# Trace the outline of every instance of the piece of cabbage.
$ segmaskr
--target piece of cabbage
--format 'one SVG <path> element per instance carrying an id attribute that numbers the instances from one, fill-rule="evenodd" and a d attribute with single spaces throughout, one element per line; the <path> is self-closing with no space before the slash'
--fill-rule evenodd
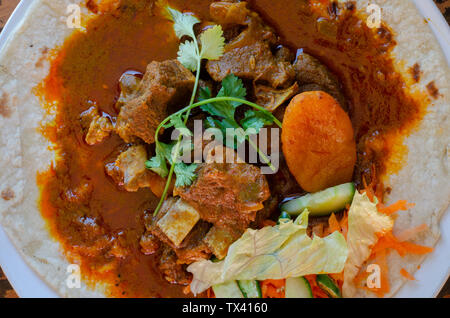
<path id="1" fill-rule="evenodd" d="M 371 248 L 378 240 L 377 234 L 383 234 L 392 230 L 394 222 L 391 217 L 379 212 L 375 203 L 372 203 L 366 194 L 359 194 L 357 190 L 348 213 L 348 224 L 347 243 L 349 251 L 348 258 L 344 268 L 343 297 L 351 297 L 356 293 L 356 288 L 353 282 L 360 269 L 363 264 L 369 257 L 371 253 Z"/>
<path id="2" fill-rule="evenodd" d="M 311 239 L 307 234 L 308 216 L 310 212 L 304 211 L 294 222 L 290 220 L 280 220 L 280 224 L 272 227 L 266 227 L 259 230 L 248 229 L 241 238 L 232 244 L 225 259 L 219 262 L 214 263 L 208 260 L 199 261 L 190 265 L 187 270 L 193 274 L 193 280 L 190 287 L 191 291 L 195 294 L 201 293 L 211 286 L 234 280 L 251 280 L 282 279 L 290 277 L 297 277 L 311 274 L 334 273 L 342 272 L 348 253 L 345 237 L 340 232 L 335 232 L 323 239 L 315 236 Z"/>

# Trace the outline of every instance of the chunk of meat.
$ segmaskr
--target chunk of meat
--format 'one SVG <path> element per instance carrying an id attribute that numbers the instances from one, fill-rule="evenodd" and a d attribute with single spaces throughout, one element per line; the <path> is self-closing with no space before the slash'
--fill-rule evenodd
<path id="1" fill-rule="evenodd" d="M 112 245 L 109 254 L 117 258 L 121 258 L 122 259 L 129 255 L 129 250 L 124 246 L 126 246 L 123 241 L 122 235 L 118 235 L 118 236 L 112 239 Z"/>
<path id="2" fill-rule="evenodd" d="M 80 216 L 70 221 L 70 225 L 64 228 L 64 230 L 69 236 L 71 240 L 70 242 L 75 252 L 80 255 L 90 257 L 97 257 L 108 252 L 112 246 L 112 241 L 110 235 L 107 234 L 104 228 L 99 225 L 98 217 L 86 215 L 89 211 L 79 211 Z"/>
<path id="3" fill-rule="evenodd" d="M 243 232 L 215 226 L 213 226 L 209 231 L 204 239 L 204 241 L 212 252 L 218 259 L 222 259 L 226 257 L 229 247 L 233 243 L 243 234 Z"/>
<path id="4" fill-rule="evenodd" d="M 242 25 L 246 23 L 247 17 L 249 13 L 246 2 L 234 2 L 218 1 L 220 2 L 215 2 L 210 5 L 210 14 L 212 19 L 219 24 L 223 25 L 232 24 L 237 24 Z"/>
<path id="5" fill-rule="evenodd" d="M 132 72 L 127 72 L 123 74 L 119 80 L 119 86 L 121 92 L 119 98 L 116 103 L 116 107 L 119 111 L 124 104 L 136 97 L 135 95 L 138 89 L 142 79 L 138 76 L 139 74 Z"/>
<path id="6" fill-rule="evenodd" d="M 97 106 L 93 106 L 81 114 L 82 127 L 87 128 L 87 133 L 85 137 L 85 140 L 88 145 L 95 145 L 100 143 L 108 137 L 109 137 L 114 128 L 109 118 L 100 115 L 99 111 Z"/>
<path id="7" fill-rule="evenodd" d="M 87 144 L 92 145 L 98 144 L 100 143 L 105 139 L 110 136 L 110 135 L 113 130 L 113 126 L 111 122 L 108 118 L 102 116 L 102 117 L 98 116 L 92 121 L 88 132 L 85 139 Z"/>
<path id="8" fill-rule="evenodd" d="M 261 106 L 262 106 L 271 112 L 275 111 L 278 107 L 282 105 L 298 93 L 299 87 L 297 83 L 293 83 L 295 84 L 286 89 L 277 90 L 267 86 L 261 85 L 255 85 L 255 95 L 257 100 L 256 103 Z"/>
<path id="9" fill-rule="evenodd" d="M 202 219 L 217 226 L 237 230 L 245 230 L 251 222 L 255 220 L 257 212 L 264 208 L 263 202 L 269 198 L 270 193 L 267 181 L 265 177 L 257 167 L 243 163 L 210 163 L 212 164 L 202 164 L 198 170 L 198 178 L 190 187 L 182 189 L 177 189 L 177 193 L 187 202 L 196 208 Z"/>
<path id="10" fill-rule="evenodd" d="M 203 240 L 209 230 L 211 226 L 206 222 L 200 221 L 188 235 L 183 242 L 182 247 L 174 249 L 174 250 L 177 255 L 178 259 L 178 263 L 183 264 L 190 264 L 194 262 L 199 261 L 203 259 L 209 259 L 211 256 L 211 252 L 208 246 Z"/>
<path id="11" fill-rule="evenodd" d="M 302 52 L 298 56 L 294 66 L 296 74 L 296 78 L 300 85 L 305 87 L 302 91 L 315 91 L 319 87 L 324 91 L 334 97 L 345 110 L 347 110 L 347 103 L 345 98 L 341 91 L 339 82 L 335 75 L 330 72 L 326 66 L 322 64 L 319 60 L 306 53 Z M 317 86 L 304 86 L 312 84 Z"/>
<path id="12" fill-rule="evenodd" d="M 174 245 L 176 247 L 178 247 L 188 235 L 200 219 L 199 213 L 192 207 L 186 203 L 182 199 L 178 199 L 173 203 L 171 203 L 164 216 L 159 219 L 156 225 Z"/>
<path id="13" fill-rule="evenodd" d="M 280 45 L 279 45 L 275 54 L 275 58 L 280 61 L 284 61 L 286 62 L 293 63 L 296 57 L 294 53 L 288 48 L 286 46 Z"/>
<path id="14" fill-rule="evenodd" d="M 151 188 L 155 184 L 154 179 L 160 178 L 160 177 L 146 168 L 145 164 L 148 158 L 146 148 L 142 145 L 135 145 L 130 147 L 125 151 L 120 154 L 114 163 L 110 163 L 106 165 L 106 171 L 108 175 L 112 177 L 115 182 L 129 192 L 136 192 L 140 188 L 149 187 Z"/>
<path id="15" fill-rule="evenodd" d="M 257 14 L 246 9 L 242 4 L 231 3 L 218 5 L 221 9 L 225 7 L 231 10 L 237 10 L 238 8 L 248 16 L 243 24 L 248 27 L 236 37 L 226 44 L 224 54 L 219 60 L 207 62 L 207 71 L 214 80 L 220 82 L 229 74 L 233 74 L 241 78 L 257 81 L 262 81 L 267 83 L 274 88 L 283 87 L 290 85 L 295 77 L 295 72 L 290 62 L 285 60 L 281 54 L 278 58 L 272 52 L 272 47 L 276 45 L 278 41 L 272 29 L 265 25 Z M 223 21 L 228 14 L 215 14 L 219 24 Z M 212 13 L 216 11 L 216 7 L 212 3 L 211 8 Z"/>
<path id="16" fill-rule="evenodd" d="M 171 215 L 171 211 L 177 210 L 177 203 L 181 200 L 178 198 L 170 198 L 164 202 L 164 204 L 158 214 L 154 217 L 150 216 L 145 219 L 145 224 L 147 231 L 144 235 L 145 236 L 150 234 L 157 238 L 166 245 L 170 247 L 175 253 L 177 258 L 177 262 L 181 264 L 188 264 L 203 259 L 209 259 L 211 252 L 203 240 L 209 230 L 210 226 L 208 223 L 201 221 L 197 222 L 198 218 L 195 219 L 195 226 L 191 226 L 191 222 L 188 221 L 189 232 L 186 236 L 182 218 L 179 214 L 180 220 L 174 220 L 176 228 L 180 228 L 180 231 L 184 233 L 183 236 L 184 237 L 181 243 L 174 243 L 170 233 L 166 234 L 166 228 L 161 226 L 161 220 L 167 219 L 165 218 Z"/>
<path id="17" fill-rule="evenodd" d="M 204 259 L 209 259 L 211 255 L 211 252 L 206 243 L 201 240 L 205 237 L 209 230 L 210 226 L 207 222 L 200 221 L 192 230 L 179 246 L 175 246 L 169 238 L 156 226 L 150 226 L 150 233 L 157 237 L 161 241 L 170 247 L 175 252 L 178 264 L 190 264 L 196 261 Z"/>
<path id="18" fill-rule="evenodd" d="M 159 266 L 158 266 L 160 270 L 163 274 L 165 279 L 171 283 L 183 285 L 189 285 L 192 279 L 192 275 L 186 271 L 186 265 L 182 265 L 177 262 L 177 257 L 175 253 L 169 246 L 165 245 L 162 249 L 162 254 L 159 261 Z"/>
<path id="19" fill-rule="evenodd" d="M 143 254 L 147 255 L 151 255 L 156 253 L 159 249 L 161 244 L 158 238 L 152 234 L 148 232 L 145 232 L 143 236 L 141 237 L 140 242 L 141 250 Z"/>
<path id="20" fill-rule="evenodd" d="M 302 85 L 299 89 L 299 93 L 314 91 L 322 91 L 326 90 L 321 86 L 316 84 L 305 84 L 307 85 Z"/>
<path id="21" fill-rule="evenodd" d="M 176 60 L 170 60 L 162 62 L 153 62 L 148 65 L 147 70 L 141 82 L 139 83 L 135 98 L 128 101 L 121 107 L 116 126 L 116 131 L 125 142 L 134 142 L 139 138 L 149 144 L 153 143 L 157 126 L 163 120 L 169 115 L 168 107 L 181 104 L 192 91 L 195 83 L 195 78 L 192 73 L 183 66 Z"/>

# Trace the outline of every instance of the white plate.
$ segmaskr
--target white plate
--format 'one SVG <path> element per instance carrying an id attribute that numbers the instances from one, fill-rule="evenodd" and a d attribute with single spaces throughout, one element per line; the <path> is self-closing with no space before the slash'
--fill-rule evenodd
<path id="1" fill-rule="evenodd" d="M 441 222 L 441 228 L 442 236 L 433 253 L 427 257 L 421 268 L 415 275 L 417 281 L 409 282 L 397 293 L 396 297 L 435 297 L 447 280 L 450 274 L 450 213 L 446 213 Z M 0 265 L 12 286 L 20 297 L 59 297 L 56 293 L 42 281 L 38 275 L 28 267 L 5 233 L 0 224 Z M 414 0 L 421 13 L 429 22 L 429 24 L 437 36 L 444 51 L 448 62 L 450 63 L 450 28 L 440 12 L 432 0 Z M 22 0 L 10 18 L 3 30 L 0 36 L 0 50 L 3 48 L 9 36 L 14 30 L 23 18 L 24 14 L 33 0 Z"/>

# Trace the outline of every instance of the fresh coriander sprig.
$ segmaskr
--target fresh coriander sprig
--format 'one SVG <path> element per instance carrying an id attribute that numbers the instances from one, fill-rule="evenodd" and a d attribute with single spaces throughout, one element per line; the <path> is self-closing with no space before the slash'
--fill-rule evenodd
<path id="1" fill-rule="evenodd" d="M 182 115 L 191 111 L 192 109 L 206 105 L 210 105 L 215 103 L 232 102 L 238 105 L 247 105 L 258 111 L 259 116 L 263 115 L 266 118 L 271 118 L 272 122 L 276 124 L 280 128 L 282 128 L 282 123 L 270 112 L 261 106 L 243 99 L 235 97 L 223 96 L 221 97 L 209 98 L 193 104 L 189 105 L 164 119 L 157 128 L 155 133 L 155 137 L 157 148 L 157 155 L 147 162 L 147 167 L 164 177 L 168 175 L 159 173 L 159 169 L 161 169 L 160 162 L 165 168 L 166 173 L 167 169 L 164 158 L 172 158 L 171 154 L 173 150 L 170 146 L 158 141 L 160 130 L 166 127 L 171 127 L 173 122 L 179 122 Z M 170 188 L 171 181 L 167 181 L 160 201 L 153 215 L 157 215 L 165 199 Z M 249 144 L 257 150 L 263 161 L 267 163 L 271 169 L 274 169 L 270 163 L 270 161 L 265 154 L 261 152 L 257 146 L 248 138 Z M 194 170 L 189 169 L 190 175 L 188 176 L 193 181 L 195 177 Z M 160 151 L 158 151 L 158 145 L 164 145 Z M 248 116 L 242 120 L 250 120 Z M 175 171 L 175 164 L 171 166 Z M 151 161 L 155 165 L 150 165 Z M 248 111 L 246 114 L 250 113 L 252 111 Z M 172 160 L 166 159 L 170 162 Z"/>
<path id="2" fill-rule="evenodd" d="M 268 117 L 273 117 L 273 122 L 280 128 L 282 128 L 282 123 L 269 111 L 263 107 L 259 105 L 243 99 L 233 97 L 229 97 L 225 96 L 226 97 L 216 97 L 204 100 L 201 101 L 188 106 L 176 112 L 169 116 L 161 122 L 156 131 L 155 135 L 155 139 L 158 138 L 159 133 L 164 126 L 175 116 L 178 116 L 201 106 L 206 105 L 211 103 L 222 102 L 230 101 L 240 103 L 251 107 L 262 112 L 265 112 Z"/>
<path id="3" fill-rule="evenodd" d="M 251 118 L 260 116 L 266 119 L 263 120 L 271 119 L 271 123 L 275 123 L 279 128 L 282 128 L 282 123 L 268 110 L 261 106 L 241 98 L 225 96 L 222 97 L 218 97 L 206 99 L 186 107 L 169 116 L 160 123 L 156 130 L 155 136 L 155 140 L 157 140 L 160 132 L 165 126 L 173 120 L 173 117 L 177 117 L 195 108 L 215 103 L 232 102 L 236 103 L 240 105 L 246 105 L 251 107 L 257 111 L 256 113 L 251 110 L 247 111 L 246 114 L 253 112 L 255 115 Z M 260 151 L 254 143 L 253 144 L 250 138 L 248 140 L 251 146 L 255 148 L 263 161 L 270 166 L 270 161 L 265 154 Z M 246 120 L 252 119 L 246 115 L 241 122 L 241 124 Z M 246 129 L 251 126 L 241 125 Z M 257 128 L 257 133 L 259 130 Z"/>
<path id="4" fill-rule="evenodd" d="M 238 123 L 235 118 L 235 112 L 238 107 L 243 104 L 241 101 L 226 100 L 228 101 L 212 102 L 202 106 L 202 110 L 213 116 L 206 119 L 209 126 L 220 129 L 226 138 L 228 128 L 234 129 L 238 132 L 253 129 L 253 134 L 258 134 L 263 127 L 267 125 L 272 125 L 276 119 L 273 115 L 265 110 L 250 110 L 246 112 L 244 118 Z M 243 100 L 248 95 L 241 79 L 232 74 L 222 80 L 222 87 L 217 96 L 222 97 L 229 96 Z M 268 158 L 249 137 L 247 134 L 241 134 L 237 133 L 235 144 L 233 140 L 233 146 L 236 150 L 243 142 L 248 141 L 250 145 L 259 155 L 263 162 L 269 166 L 275 172 L 276 170 Z M 200 91 L 200 99 L 203 100 L 211 99 L 211 93 L 209 89 L 205 88 Z"/>
<path id="5" fill-rule="evenodd" d="M 194 31 L 194 26 L 201 22 L 197 18 L 189 14 L 182 13 L 170 7 L 163 1 L 158 2 L 167 18 L 173 21 L 175 34 L 180 39 L 188 36 L 191 40 L 186 41 L 180 45 L 178 53 L 178 61 L 190 70 L 196 73 L 196 77 L 194 87 L 190 101 L 189 106 L 193 105 L 198 88 L 200 76 L 201 63 L 202 59 L 213 60 L 219 59 L 224 53 L 225 40 L 223 36 L 223 31 L 221 27 L 217 25 L 208 29 L 200 34 L 200 46 Z M 182 136 L 181 133 L 171 151 L 170 161 L 165 153 L 164 148 L 169 148 L 156 138 L 156 156 L 146 163 L 147 167 L 165 177 L 167 176 L 167 181 L 160 201 L 154 213 L 156 215 L 159 211 L 166 197 L 170 187 L 172 178 L 174 173 L 177 175 L 175 186 L 186 186 L 192 184 L 195 178 L 195 172 L 197 165 L 193 164 L 189 166 L 181 162 L 177 162 L 180 150 Z M 179 113 L 175 116 L 171 116 L 169 125 L 177 129 L 182 128 L 186 128 L 186 124 L 190 114 L 191 108 L 188 107 L 185 113 Z M 166 159 L 171 165 L 170 169 L 167 173 Z M 156 137 L 158 137 L 161 125 L 156 133 Z"/>

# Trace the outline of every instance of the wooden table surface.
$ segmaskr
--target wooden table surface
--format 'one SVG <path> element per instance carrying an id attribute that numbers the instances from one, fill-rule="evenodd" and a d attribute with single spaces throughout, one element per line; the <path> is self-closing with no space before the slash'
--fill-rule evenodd
<path id="1" fill-rule="evenodd" d="M 14 9 L 21 0 L 0 0 L 0 33 Z M 17 296 L 0 267 L 0 298 L 16 298 Z M 434 0 L 444 15 L 448 23 L 450 24 L 450 0 Z M 438 297 L 450 298 L 450 279 L 448 280 Z"/>

